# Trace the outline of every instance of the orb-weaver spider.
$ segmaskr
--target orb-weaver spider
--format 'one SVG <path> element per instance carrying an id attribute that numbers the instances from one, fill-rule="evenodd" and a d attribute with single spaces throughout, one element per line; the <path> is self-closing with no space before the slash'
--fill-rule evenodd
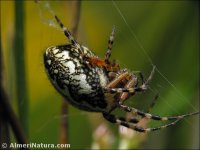
<path id="1" fill-rule="evenodd" d="M 155 71 L 155 65 L 146 81 L 141 73 L 140 74 L 142 84 L 140 85 L 139 81 L 138 76 L 130 72 L 125 69 L 120 69 L 120 66 L 114 61 L 110 61 L 111 51 L 114 39 L 115 27 L 112 31 L 108 43 L 108 48 L 104 59 L 97 57 L 92 51 L 78 43 L 56 15 L 55 18 L 62 29 L 66 37 L 70 40 L 71 44 L 56 46 L 49 47 L 44 54 L 44 62 L 47 73 L 54 87 L 74 106 L 85 111 L 98 112 L 102 113 L 104 118 L 110 122 L 118 124 L 135 130 L 141 132 L 146 132 L 153 131 L 168 127 L 173 125 L 185 117 L 197 114 L 200 112 L 191 113 L 183 115 L 172 117 L 162 117 L 141 111 L 135 108 L 124 105 L 124 101 L 128 99 L 131 96 L 140 92 L 146 91 Z M 136 118 L 135 116 L 145 117 L 149 119 L 156 120 L 166 121 L 167 120 L 174 120 L 173 122 L 165 125 L 153 128 L 145 128 L 137 126 L 140 119 Z M 111 112 L 119 107 L 122 111 L 135 113 L 134 117 L 128 119 L 125 117 L 118 117 Z"/>

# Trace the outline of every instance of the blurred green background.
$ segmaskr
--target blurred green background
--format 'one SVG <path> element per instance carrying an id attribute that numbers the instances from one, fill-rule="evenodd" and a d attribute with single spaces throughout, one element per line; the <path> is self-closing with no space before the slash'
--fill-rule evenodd
<path id="1" fill-rule="evenodd" d="M 139 94 L 129 99 L 127 104 L 143 110 L 146 109 L 153 99 L 156 92 L 160 93 L 160 98 L 151 113 L 165 116 L 182 114 L 199 110 L 199 9 L 198 2 L 180 1 L 115 1 L 126 21 L 126 24 L 112 1 L 83 1 L 81 4 L 81 13 L 78 34 L 78 41 L 91 49 L 99 56 L 103 58 L 107 47 L 107 41 L 114 24 L 116 27 L 116 36 L 113 48 L 112 58 L 117 60 L 123 68 L 127 68 L 131 71 L 142 71 L 147 78 L 152 68 L 151 63 L 156 65 L 161 74 L 157 70 L 151 84 L 151 90 L 143 94 Z M 28 138 L 30 142 L 43 143 L 59 143 L 59 130 L 62 98 L 52 86 L 48 79 L 44 69 L 43 58 L 43 54 L 46 48 L 53 45 L 58 45 L 67 43 L 65 36 L 58 29 L 51 27 L 42 20 L 49 19 L 40 16 L 38 7 L 33 1 L 24 1 L 24 33 L 23 37 L 25 56 L 19 59 L 24 59 L 27 89 L 28 102 L 19 104 L 22 108 L 26 107 L 27 114 Z M 118 126 L 107 122 L 103 118 L 100 114 L 84 112 L 73 107 L 69 106 L 69 113 L 66 117 L 69 122 L 69 142 L 72 148 L 91 148 L 95 140 L 95 130 L 102 123 L 106 125 L 113 136 L 110 136 L 112 143 L 109 148 L 119 148 L 120 143 L 125 139 L 118 133 Z M 187 118 L 180 122 L 175 126 L 160 131 L 149 133 L 142 143 L 134 145 L 135 139 L 130 140 L 132 145 L 127 148 L 143 148 L 147 149 L 166 148 L 178 148 L 199 149 L 199 116 Z M 14 69 L 14 52 L 13 39 L 15 31 L 15 1 L 1 1 L 1 28 L 2 44 L 4 60 L 4 71 L 5 85 L 12 104 L 17 114 L 21 111 L 17 109 L 16 95 L 16 80 Z M 69 29 L 73 18 L 71 17 L 72 7 L 72 1 L 49 2 L 52 9 Z M 162 124 L 151 121 L 150 126 L 155 126 Z M 48 10 L 42 9 L 44 13 Z"/>

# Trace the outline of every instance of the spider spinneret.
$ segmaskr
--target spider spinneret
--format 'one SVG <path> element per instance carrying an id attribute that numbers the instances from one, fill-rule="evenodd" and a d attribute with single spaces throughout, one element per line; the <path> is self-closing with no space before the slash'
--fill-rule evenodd
<path id="1" fill-rule="evenodd" d="M 138 109 L 124 105 L 124 101 L 136 93 L 146 91 L 155 71 L 155 65 L 146 81 L 141 73 L 139 73 L 142 82 L 141 86 L 139 82 L 138 76 L 130 72 L 125 69 L 120 69 L 120 66 L 114 61 L 110 61 L 111 52 L 114 39 L 115 28 L 113 27 L 108 43 L 107 53 L 106 51 L 105 59 L 102 59 L 95 55 L 92 51 L 78 43 L 67 29 L 62 23 L 59 18 L 56 16 L 54 17 L 62 29 L 66 37 L 70 40 L 71 44 L 62 45 L 58 46 L 54 46 L 47 48 L 44 54 L 44 60 L 45 68 L 51 82 L 56 89 L 61 94 L 74 106 L 85 111 L 98 112 L 102 113 L 104 118 L 112 123 L 116 123 L 123 126 L 133 129 L 140 132 L 144 132 L 153 131 L 168 127 L 173 125 L 185 117 L 197 114 L 200 112 L 191 113 L 183 115 L 172 117 L 162 117 L 138 110 Z M 136 125 L 140 120 L 134 117 L 128 119 L 124 117 L 118 117 L 111 113 L 114 110 L 118 108 L 123 111 L 128 112 L 132 112 L 141 118 L 145 117 L 149 119 L 156 120 L 166 121 L 167 120 L 174 120 L 173 122 L 159 127 L 153 128 L 143 128 Z M 157 95 L 155 99 L 157 99 Z"/>

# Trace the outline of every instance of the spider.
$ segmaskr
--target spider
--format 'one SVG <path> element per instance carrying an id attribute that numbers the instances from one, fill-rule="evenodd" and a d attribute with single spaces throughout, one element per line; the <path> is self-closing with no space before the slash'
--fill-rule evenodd
<path id="1" fill-rule="evenodd" d="M 132 107 L 125 105 L 124 102 L 130 97 L 140 92 L 144 92 L 148 89 L 149 85 L 155 71 L 155 65 L 146 81 L 141 73 L 138 75 L 132 73 L 126 69 L 121 69 L 119 64 L 114 61 L 110 61 L 112 46 L 114 41 L 115 27 L 113 27 L 111 34 L 108 41 L 108 46 L 104 60 L 95 55 L 92 51 L 78 43 L 68 30 L 63 24 L 55 14 L 55 18 L 57 22 L 70 42 L 70 44 L 56 46 L 52 46 L 46 49 L 44 56 L 44 60 L 45 68 L 50 80 L 53 85 L 61 95 L 65 97 L 73 106 L 82 110 L 93 112 L 97 112 L 102 113 L 104 118 L 110 122 L 115 123 L 134 130 L 140 132 L 146 132 L 158 130 L 172 126 L 185 117 L 193 115 L 199 114 L 199 112 L 191 113 L 178 116 L 170 117 L 162 117 L 157 115 L 153 115 L 148 112 L 144 112 Z M 159 121 L 163 121 L 172 120 L 173 122 L 158 127 L 150 128 L 144 128 L 137 125 L 142 118 L 146 118 Z M 134 114 L 132 118 L 120 117 L 113 114 L 114 109 L 119 109 L 122 111 Z M 155 102 L 155 100 L 151 106 L 152 108 Z M 157 99 L 158 95 L 154 98 Z M 139 82 L 141 79 L 141 83 Z"/>

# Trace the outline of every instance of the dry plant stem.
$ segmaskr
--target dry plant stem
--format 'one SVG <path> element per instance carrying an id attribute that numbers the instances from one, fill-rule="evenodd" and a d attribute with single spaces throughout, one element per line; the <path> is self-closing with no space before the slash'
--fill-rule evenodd
<path id="1" fill-rule="evenodd" d="M 61 115 L 62 115 L 61 119 L 60 128 L 60 143 L 63 144 L 67 144 L 69 140 L 68 139 L 68 121 L 67 117 L 65 117 L 68 113 L 68 105 L 66 100 L 64 99 L 62 102 L 61 111 Z"/>
<path id="2" fill-rule="evenodd" d="M 68 112 L 68 106 L 67 101 L 68 100 L 64 99 L 61 107 L 61 115 L 64 117 L 61 117 L 60 134 L 60 143 L 63 144 L 68 143 L 68 136 L 69 138 L 68 133 L 69 133 L 68 130 L 68 118 L 63 116 L 67 116 Z M 81 1 L 71 1 L 72 3 L 72 11 L 73 9 L 72 16 L 72 32 L 71 32 L 74 37 L 76 38 L 77 36 L 78 27 L 80 15 Z"/>
<path id="3" fill-rule="evenodd" d="M 0 133 L 3 134 L 3 132 L 7 134 L 6 141 L 9 142 L 9 136 L 8 131 L 6 131 L 8 128 L 9 127 L 8 124 L 9 123 L 13 131 L 15 137 L 18 142 L 18 143 L 25 144 L 27 143 L 26 137 L 25 136 L 24 131 L 23 131 L 18 119 L 17 118 L 9 102 L 8 96 L 7 95 L 3 87 L 3 82 L 2 84 L 3 76 L 3 61 L 1 45 L 0 46 L 0 107 L 1 105 L 0 114 L 1 112 L 0 117 L 5 119 L 3 120 L 6 121 L 7 121 L 7 129 L 5 128 L 0 127 L 2 129 L 0 130 L 5 130 Z M 0 122 L 0 125 L 2 125 L 2 122 Z M 1 142 L 3 142 L 3 138 Z M 0 41 L 1 43 L 1 38 Z"/>
<path id="4" fill-rule="evenodd" d="M 75 38 L 76 40 L 77 36 L 78 26 L 80 18 L 81 3 L 81 1 L 72 1 L 73 12 L 72 23 L 72 34 Z"/>

